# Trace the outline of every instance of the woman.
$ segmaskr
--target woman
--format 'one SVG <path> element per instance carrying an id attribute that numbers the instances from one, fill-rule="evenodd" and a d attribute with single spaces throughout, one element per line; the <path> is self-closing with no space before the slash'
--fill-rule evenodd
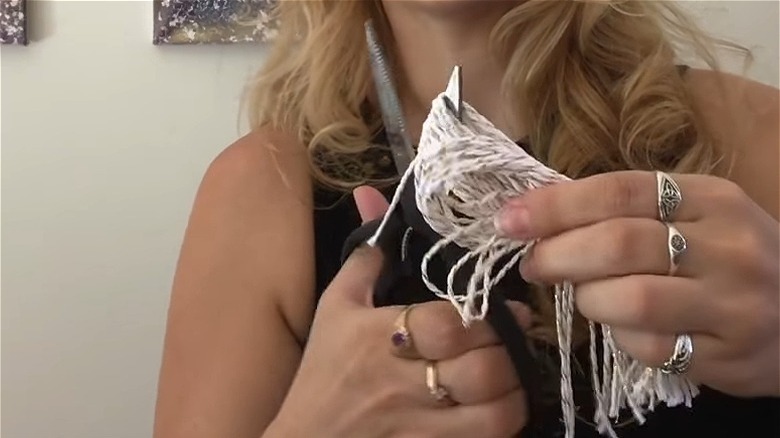
<path id="1" fill-rule="evenodd" d="M 780 390 L 778 360 L 778 265 L 778 92 L 773 88 L 715 71 L 681 69 L 676 64 L 675 43 L 688 41 L 707 61 L 706 39 L 674 7 L 662 2 L 615 1 L 284 1 L 278 8 L 285 26 L 248 99 L 255 130 L 222 152 L 207 171 L 195 201 L 174 284 L 154 428 L 156 437 L 352 437 L 386 436 L 511 437 L 533 422 L 525 391 L 503 345 L 487 322 L 465 329 L 450 303 L 428 301 L 415 307 L 373 307 L 372 294 L 384 258 L 379 250 L 361 247 L 342 266 L 340 256 L 346 237 L 361 224 L 381 217 L 396 174 L 383 150 L 363 31 L 364 19 L 374 18 L 394 59 L 403 106 L 415 140 L 433 99 L 443 89 L 453 65 L 463 65 L 465 99 L 512 138 L 523 138 L 537 158 L 576 181 L 534 191 L 511 203 L 496 221 L 510 237 L 543 239 L 519 268 L 529 282 L 549 285 L 566 278 L 577 282 L 577 309 L 588 319 L 611 324 L 620 347 L 649 366 L 659 367 L 671 356 L 677 332 L 690 333 L 696 350 L 686 376 L 706 387 L 691 409 L 660 409 L 644 427 L 617 427 L 620 436 L 677 436 L 694 432 L 712 436 L 775 436 L 773 415 Z M 654 170 L 668 171 L 684 196 L 672 219 L 689 244 L 675 275 L 668 276 L 667 232 L 658 219 Z M 512 314 L 532 339 L 554 346 L 549 290 L 539 286 L 526 304 L 511 303 Z M 408 329 L 413 349 L 393 348 L 390 335 Z M 583 412 L 577 436 L 594 435 Z"/>

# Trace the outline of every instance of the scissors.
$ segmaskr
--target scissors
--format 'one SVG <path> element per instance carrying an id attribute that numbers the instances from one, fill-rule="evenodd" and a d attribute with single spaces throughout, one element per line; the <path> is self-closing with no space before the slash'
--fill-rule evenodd
<path id="1" fill-rule="evenodd" d="M 408 133 L 401 103 L 392 77 L 392 73 L 383 48 L 371 20 L 366 20 L 365 25 L 366 37 L 373 76 L 387 138 L 398 174 L 403 175 L 411 164 L 415 154 L 411 139 Z M 445 93 L 445 101 L 448 108 L 457 119 L 462 122 L 462 66 L 456 66 L 451 75 Z"/>
<path id="2" fill-rule="evenodd" d="M 399 175 L 405 174 L 413 159 L 415 154 L 407 128 L 400 101 L 385 54 L 371 20 L 365 22 L 366 35 L 372 71 L 386 133 L 396 167 Z M 523 433 L 523 437 L 533 434 L 540 425 L 535 414 L 541 409 L 540 373 L 535 360 L 528 347 L 524 333 L 515 320 L 513 315 L 502 298 L 491 294 L 491 311 L 487 316 L 488 321 L 507 347 L 507 351 L 520 378 L 523 382 L 530 402 L 528 408 L 534 415 L 531 415 L 532 422 Z M 447 108 L 459 122 L 463 123 L 462 76 L 462 66 L 455 66 L 451 75 L 443 96 Z"/>

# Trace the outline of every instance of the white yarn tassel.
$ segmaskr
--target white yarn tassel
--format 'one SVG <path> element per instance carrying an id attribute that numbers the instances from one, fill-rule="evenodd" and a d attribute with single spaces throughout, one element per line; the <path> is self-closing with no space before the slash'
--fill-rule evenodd
<path id="1" fill-rule="evenodd" d="M 569 179 L 534 159 L 464 101 L 461 122 L 448 110 L 443 93 L 432 103 L 432 109 L 424 125 L 417 155 L 401 180 L 390 207 L 382 223 L 369 243 L 375 244 L 393 210 L 398 205 L 404 186 L 411 181 L 415 183 L 417 207 L 426 221 L 442 238 L 424 256 L 422 264 L 422 279 L 430 290 L 439 297 L 450 301 L 458 311 L 466 325 L 487 315 L 489 292 L 532 246 L 535 242 L 521 242 L 503 237 L 495 229 L 494 218 L 506 201 L 533 189 Z M 641 365 L 618 349 L 608 326 L 590 322 L 590 357 L 596 407 L 594 420 L 601 434 L 616 437 L 611 420 L 617 418 L 621 409 L 629 408 L 639 423 L 644 423 L 646 413 L 662 402 L 670 406 L 685 404 L 689 406 L 698 392 L 696 386 L 683 377 L 668 375 Z M 561 401 L 566 438 L 574 437 L 575 407 L 571 378 L 572 319 L 574 314 L 574 285 L 566 282 L 555 286 L 555 304 L 561 365 Z M 428 262 L 449 243 L 454 243 L 468 251 L 450 270 L 445 291 L 432 283 L 428 276 Z M 465 290 L 457 290 L 455 280 L 457 273 L 474 261 Z M 597 354 L 597 324 L 602 332 L 601 374 Z"/>

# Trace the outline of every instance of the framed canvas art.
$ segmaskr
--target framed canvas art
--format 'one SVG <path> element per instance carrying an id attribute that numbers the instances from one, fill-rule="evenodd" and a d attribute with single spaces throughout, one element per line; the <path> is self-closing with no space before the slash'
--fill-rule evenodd
<path id="1" fill-rule="evenodd" d="M 28 43 L 27 30 L 27 17 L 25 0 L 0 0 L 0 44 L 14 44 L 25 45 Z"/>
<path id="2" fill-rule="evenodd" d="M 153 43 L 157 45 L 166 44 L 223 44 L 270 41 L 276 34 L 277 24 L 271 15 L 271 10 L 277 0 L 154 0 L 154 32 Z"/>

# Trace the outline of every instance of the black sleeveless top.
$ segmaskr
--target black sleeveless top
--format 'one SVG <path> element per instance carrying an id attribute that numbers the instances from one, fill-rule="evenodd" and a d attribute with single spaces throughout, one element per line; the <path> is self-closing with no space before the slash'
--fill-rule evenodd
<path id="1" fill-rule="evenodd" d="M 646 423 L 640 426 L 629 420 L 614 428 L 620 438 L 687 437 L 695 436 L 732 438 L 749 437 L 780 437 L 780 400 L 772 398 L 760 399 L 742 399 L 728 396 L 705 387 L 694 400 L 692 408 L 659 406 L 654 413 L 648 414 Z M 529 343 L 504 304 L 504 300 L 529 301 L 529 287 L 519 275 L 516 268 L 513 274 L 504 279 L 491 296 L 491 309 L 487 319 L 504 343 L 530 400 L 531 423 L 522 434 L 523 438 L 542 438 L 563 437 L 559 400 L 559 375 L 556 367 L 558 351 Z M 374 294 L 374 304 L 379 306 L 429 301 L 437 299 L 419 280 L 419 268 L 422 257 L 438 236 L 427 226 L 414 206 L 413 184 L 408 184 L 399 213 L 394 216 L 379 243 L 389 262 L 383 271 Z M 340 193 L 317 187 L 315 191 L 315 209 L 314 213 L 317 295 L 318 299 L 340 268 L 343 260 L 354 247 L 365 241 L 372 233 L 378 222 L 362 225 L 353 197 L 349 194 Z M 600 437 L 592 424 L 592 396 L 590 391 L 589 372 L 585 372 L 575 376 L 575 398 L 579 411 L 576 433 L 577 438 Z M 448 269 L 461 252 L 451 245 L 434 265 L 431 278 L 436 282 L 442 280 Z M 375 171 L 389 175 L 396 173 L 392 159 L 381 153 L 371 158 Z M 580 363 L 587 368 L 587 352 L 582 350 Z M 391 187 L 383 191 L 389 200 L 396 187 Z M 400 250 L 402 238 L 408 251 L 401 257 Z M 382 144 L 385 138 L 380 134 L 375 141 Z M 630 413 L 620 418 L 630 420 Z"/>

